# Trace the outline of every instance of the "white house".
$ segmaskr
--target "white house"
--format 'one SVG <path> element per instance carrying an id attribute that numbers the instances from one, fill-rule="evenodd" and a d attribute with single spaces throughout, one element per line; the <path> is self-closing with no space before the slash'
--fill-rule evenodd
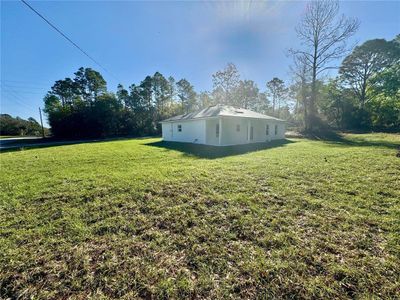
<path id="1" fill-rule="evenodd" d="M 285 138 L 285 121 L 277 118 L 265 115 L 245 109 L 222 105 L 214 105 L 195 112 L 176 116 L 162 121 L 162 136 L 165 141 L 183 142 L 194 143 L 218 146 L 223 146 L 252 143 L 263 142 Z"/>

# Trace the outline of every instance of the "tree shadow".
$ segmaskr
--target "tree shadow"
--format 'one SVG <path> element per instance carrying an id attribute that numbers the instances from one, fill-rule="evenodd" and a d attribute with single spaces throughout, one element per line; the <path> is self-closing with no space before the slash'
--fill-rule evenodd
<path id="1" fill-rule="evenodd" d="M 239 155 L 251 152 L 259 151 L 278 147 L 282 147 L 288 144 L 296 142 L 291 140 L 284 139 L 282 140 L 277 140 L 269 142 L 256 143 L 239 145 L 227 146 L 214 146 L 198 144 L 189 143 L 173 142 L 161 141 L 148 143 L 143 145 L 171 150 L 178 151 L 186 155 L 191 156 L 195 156 L 199 158 L 212 159 L 222 158 L 223 157 Z"/>
<path id="2" fill-rule="evenodd" d="M 368 137 L 362 135 L 356 136 L 347 136 L 343 133 L 332 131 L 321 131 L 323 132 L 309 133 L 303 133 L 303 137 L 312 140 L 317 140 L 322 141 L 329 144 L 337 146 L 344 146 L 355 147 L 353 146 L 362 147 L 383 147 L 391 149 L 400 149 L 400 142 L 391 141 L 380 138 L 378 136 L 368 139 Z"/>
<path id="3" fill-rule="evenodd" d="M 4 142 L 0 143 L 0 153 L 13 152 L 24 150 L 24 151 L 29 150 L 45 148 L 57 147 L 71 145 L 93 143 L 100 143 L 116 141 L 122 140 L 137 139 L 146 139 L 150 137 L 135 137 L 125 136 L 123 137 L 95 138 L 77 139 L 64 139 L 50 138 L 32 139 L 16 140 L 11 142 L 5 143 Z"/>

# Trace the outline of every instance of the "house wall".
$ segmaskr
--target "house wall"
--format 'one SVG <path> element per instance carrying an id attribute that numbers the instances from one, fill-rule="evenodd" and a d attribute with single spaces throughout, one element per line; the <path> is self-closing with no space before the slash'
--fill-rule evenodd
<path id="1" fill-rule="evenodd" d="M 185 142 L 212 145 L 231 145 L 251 143 L 264 142 L 279 139 L 285 139 L 285 123 L 277 121 L 271 120 L 256 119 L 232 117 L 221 117 L 221 123 L 222 125 L 220 129 L 221 140 L 221 144 L 219 144 L 219 138 L 216 133 L 216 128 L 219 123 L 219 118 L 199 120 L 191 120 L 179 122 L 174 122 L 162 123 L 162 136 L 165 141 Z M 253 127 L 253 139 L 249 140 L 250 134 L 249 126 Z M 266 125 L 269 124 L 269 135 L 266 134 Z M 182 125 L 182 131 L 178 132 L 178 125 Z M 278 125 L 278 131 L 275 136 L 275 125 Z M 237 130 L 237 125 L 241 126 L 238 132 Z"/>
<path id="2" fill-rule="evenodd" d="M 221 135 L 221 145 L 231 145 L 251 143 L 264 142 L 279 139 L 285 139 L 285 123 L 277 121 L 271 120 L 256 119 L 232 117 L 222 117 L 220 133 Z M 219 145 L 219 139 L 216 134 L 216 127 L 219 123 L 219 119 L 212 119 L 210 120 L 206 120 L 206 144 L 213 145 Z M 250 127 L 253 127 L 253 139 L 250 139 Z M 269 124 L 269 135 L 266 134 L 266 125 Z M 276 136 L 275 134 L 275 125 L 279 126 Z M 240 130 L 238 132 L 236 127 L 239 126 Z"/>
<path id="3" fill-rule="evenodd" d="M 206 144 L 211 145 L 219 145 L 219 139 L 216 135 L 216 127 L 218 123 L 219 125 L 219 119 L 217 118 L 213 119 L 209 119 L 205 120 L 206 126 Z"/>
<path id="4" fill-rule="evenodd" d="M 205 144 L 206 142 L 205 136 L 206 128 L 206 124 L 205 120 L 189 120 L 187 121 L 162 123 L 162 136 L 165 141 L 185 142 L 194 143 Z M 182 130 L 180 133 L 178 130 L 178 125 L 182 125 Z"/>
<path id="5" fill-rule="evenodd" d="M 226 145 L 243 144 L 247 143 L 247 120 L 244 118 L 222 118 L 222 127 L 223 129 L 221 139 L 221 145 Z M 240 129 L 241 130 L 237 131 L 237 125 L 239 125 Z"/>

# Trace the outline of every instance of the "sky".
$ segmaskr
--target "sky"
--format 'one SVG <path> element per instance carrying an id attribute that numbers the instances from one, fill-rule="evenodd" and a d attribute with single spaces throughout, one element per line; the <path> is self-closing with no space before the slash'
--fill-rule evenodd
<path id="1" fill-rule="evenodd" d="M 238 1 L 232 2 L 210 1 L 28 1 L 32 6 L 54 24 L 108 71 L 102 69 L 67 41 L 20 1 L 1 1 L 1 94 L 0 111 L 14 116 L 39 118 L 38 108 L 43 106 L 43 97 L 55 81 L 67 77 L 72 77 L 79 67 L 90 67 L 101 72 L 107 82 L 109 91 L 115 91 L 119 82 L 126 86 L 138 82 L 158 71 L 167 77 L 171 75 L 177 80 L 184 78 L 190 81 L 198 92 L 212 89 L 212 74 L 222 69 L 230 62 L 236 65 L 243 79 L 255 80 L 261 90 L 265 90 L 265 83 L 276 76 L 290 82 L 289 66 L 292 60 L 287 55 L 287 49 L 299 47 L 300 43 L 294 29 L 301 19 L 307 3 L 300 1 Z M 382 38 L 390 40 L 400 33 L 400 0 L 394 1 L 340 1 L 340 13 L 360 20 L 360 28 L 350 43 L 359 44 L 369 39 Z"/>

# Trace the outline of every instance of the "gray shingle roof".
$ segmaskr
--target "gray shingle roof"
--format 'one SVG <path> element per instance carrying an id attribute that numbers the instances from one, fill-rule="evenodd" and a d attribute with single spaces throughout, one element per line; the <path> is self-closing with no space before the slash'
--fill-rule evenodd
<path id="1" fill-rule="evenodd" d="M 222 116 L 239 117 L 261 119 L 266 119 L 280 121 L 285 121 L 280 119 L 270 116 L 259 113 L 249 110 L 241 108 L 236 108 L 232 106 L 222 105 L 217 105 L 213 106 L 210 106 L 201 110 L 194 112 L 180 115 L 169 118 L 162 121 L 163 122 L 169 122 L 189 120 L 197 119 L 210 118 Z"/>

